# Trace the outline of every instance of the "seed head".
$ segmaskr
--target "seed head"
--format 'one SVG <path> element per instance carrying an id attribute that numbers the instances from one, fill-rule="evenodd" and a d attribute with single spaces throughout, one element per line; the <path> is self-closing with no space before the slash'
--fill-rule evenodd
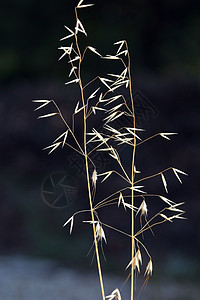
<path id="1" fill-rule="evenodd" d="M 103 229 L 99 222 L 97 222 L 96 229 L 96 238 L 98 242 L 101 241 L 101 243 L 104 238 L 105 243 L 107 243 L 104 230 Z"/>
<path id="2" fill-rule="evenodd" d="M 139 262 L 142 264 L 142 258 L 141 253 L 139 248 L 136 254 L 136 256 Z"/>
<path id="3" fill-rule="evenodd" d="M 121 300 L 121 296 L 119 291 L 117 288 L 109 295 L 105 297 L 109 299 L 107 300 L 115 300 L 113 299 L 117 300 Z"/>
<path id="4" fill-rule="evenodd" d="M 134 257 L 129 263 L 126 268 L 127 270 L 130 266 L 133 267 L 134 270 L 137 269 L 139 274 L 140 272 L 140 268 L 141 258 L 141 254 L 139 250 L 138 250 L 135 256 Z"/>
<path id="5" fill-rule="evenodd" d="M 92 174 L 92 179 L 91 177 L 93 185 L 96 189 L 96 182 L 98 178 L 97 175 L 96 169 L 95 168 Z"/>
<path id="6" fill-rule="evenodd" d="M 146 268 L 145 274 L 144 275 L 148 276 L 152 276 L 153 267 L 152 260 L 150 259 L 148 264 Z"/>
<path id="7" fill-rule="evenodd" d="M 148 211 L 146 202 L 144 201 L 146 200 L 143 200 L 137 212 L 138 215 L 139 211 L 141 211 L 141 217 L 142 215 L 147 216 L 147 211 Z"/>

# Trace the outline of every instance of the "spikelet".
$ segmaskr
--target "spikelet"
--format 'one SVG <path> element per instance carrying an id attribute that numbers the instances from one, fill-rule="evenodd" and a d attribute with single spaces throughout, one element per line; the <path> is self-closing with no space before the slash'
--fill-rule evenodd
<path id="1" fill-rule="evenodd" d="M 88 49 L 97 55 L 101 57 L 103 57 L 101 55 L 94 47 L 88 46 Z"/>
<path id="2" fill-rule="evenodd" d="M 59 113 L 52 112 L 54 113 L 49 113 L 45 115 L 39 116 L 38 119 L 51 117 L 56 115 Z"/>
<path id="3" fill-rule="evenodd" d="M 139 274 L 140 272 L 140 262 L 138 254 L 137 253 L 129 263 L 126 268 L 126 271 L 129 267 L 133 267 L 134 270 L 138 269 L 137 270 Z"/>
<path id="4" fill-rule="evenodd" d="M 176 203 L 163 196 L 160 196 L 159 194 L 159 198 L 163 201 L 169 205 L 175 204 Z"/>
<path id="5" fill-rule="evenodd" d="M 98 178 L 97 173 L 95 168 L 94 171 L 93 171 L 91 179 L 92 179 L 92 183 L 95 189 L 96 187 L 96 183 Z"/>
<path id="6" fill-rule="evenodd" d="M 178 173 L 185 175 L 189 175 L 188 174 L 178 169 L 172 168 L 173 171 L 175 175 L 181 184 L 182 184 L 182 181 L 179 176 Z"/>
<path id="7" fill-rule="evenodd" d="M 161 178 L 165 189 L 166 193 L 168 193 L 167 184 L 166 180 L 163 174 L 161 172 Z"/>
<path id="8" fill-rule="evenodd" d="M 153 268 L 152 260 L 150 259 L 148 263 L 145 271 L 144 276 L 152 276 Z"/>
<path id="9" fill-rule="evenodd" d="M 141 265 L 142 263 L 142 258 L 141 253 L 139 247 L 136 253 L 136 256 L 138 260 L 140 263 Z"/>
<path id="10" fill-rule="evenodd" d="M 71 38 L 73 36 L 74 36 L 75 33 L 69 28 L 67 26 L 63 26 L 70 32 L 70 34 L 60 39 L 60 41 L 62 41 L 66 39 Z"/>
<path id="11" fill-rule="evenodd" d="M 87 34 L 83 26 L 83 25 L 79 19 L 77 19 L 76 27 L 75 28 L 75 32 L 77 36 L 78 32 L 80 32 L 86 35 L 87 37 Z"/>
<path id="12" fill-rule="evenodd" d="M 65 85 L 76 83 L 80 82 L 79 81 L 79 79 L 75 79 L 73 80 L 72 80 L 68 82 L 65 83 Z"/>
<path id="13" fill-rule="evenodd" d="M 70 224 L 70 235 L 72 232 L 74 221 L 74 217 L 73 216 L 71 217 L 64 223 L 63 227 L 67 225 L 69 222 Z"/>
<path id="14" fill-rule="evenodd" d="M 70 55 L 72 51 L 73 47 L 72 49 L 73 44 L 73 42 L 70 47 L 60 47 L 57 49 L 61 50 L 65 51 L 64 52 L 60 58 L 58 59 L 61 60 L 66 54 L 69 55 Z"/>
<path id="15" fill-rule="evenodd" d="M 160 136 L 168 140 L 170 140 L 169 136 L 172 135 L 178 134 L 176 133 L 159 133 Z"/>
<path id="16" fill-rule="evenodd" d="M 60 138 L 64 137 L 62 145 L 62 149 L 63 148 L 66 141 L 66 139 L 68 135 L 69 130 L 66 131 L 59 136 L 59 137 L 54 140 L 54 143 L 60 139 Z"/>
<path id="17" fill-rule="evenodd" d="M 62 142 L 58 142 L 56 143 L 51 145 L 44 148 L 42 149 L 45 150 L 51 148 L 51 150 L 47 153 L 50 154 L 57 148 L 58 148 L 61 143 Z"/>
<path id="18" fill-rule="evenodd" d="M 136 212 L 136 216 L 141 210 L 141 214 L 139 215 L 143 216 L 147 216 L 147 211 L 148 211 L 146 202 L 144 201 L 146 200 L 143 200 L 139 208 L 138 209 L 137 214 Z"/>
<path id="19" fill-rule="evenodd" d="M 109 171 L 105 172 L 97 175 L 100 176 L 106 175 L 101 182 L 101 183 L 105 181 L 113 172 L 114 171 Z M 110 150 L 108 149 L 109 150 L 105 149 L 101 149 L 98 151 L 102 150 L 101 151 L 105 150 L 106 151 Z"/>
<path id="20" fill-rule="evenodd" d="M 69 74 L 68 77 L 72 77 L 71 76 L 73 73 L 73 71 L 74 73 L 77 68 L 76 66 L 73 66 L 72 69 L 71 69 Z"/>
<path id="21" fill-rule="evenodd" d="M 98 242 L 104 240 L 105 242 L 106 243 L 107 243 L 104 230 L 103 229 L 99 222 L 97 222 L 95 230 L 96 234 L 96 238 Z"/>
<path id="22" fill-rule="evenodd" d="M 33 111 L 36 111 L 40 109 L 45 106 L 51 102 L 51 100 L 34 100 L 31 102 L 39 103 L 43 103 L 38 107 Z"/>
<path id="23" fill-rule="evenodd" d="M 182 210 L 177 208 L 179 206 L 184 204 L 184 202 L 180 203 L 178 203 L 171 206 L 167 208 L 168 210 L 181 213 L 185 213 L 186 212 Z"/>
<path id="24" fill-rule="evenodd" d="M 75 61 L 80 60 L 80 56 L 75 56 L 74 58 L 68 61 L 68 63 L 71 63 Z"/>
<path id="25" fill-rule="evenodd" d="M 83 5 L 81 4 L 85 1 L 83 0 L 82 0 L 78 3 L 77 8 L 84 8 L 89 7 L 95 5 L 93 4 L 83 4 Z"/>
<path id="26" fill-rule="evenodd" d="M 119 289 L 116 288 L 110 295 L 109 295 L 105 297 L 109 300 L 121 300 L 122 298 L 121 297 L 121 293 L 120 295 Z"/>
<path id="27" fill-rule="evenodd" d="M 140 193 L 144 193 L 145 195 L 146 192 L 140 189 L 144 187 L 145 186 L 132 186 L 134 187 L 130 187 L 130 189 Z"/>
<path id="28" fill-rule="evenodd" d="M 122 193 L 120 192 L 119 198 L 118 201 L 118 208 L 122 202 L 123 205 L 125 210 L 126 210 L 126 204 L 123 197 Z"/>
<path id="29" fill-rule="evenodd" d="M 121 41 L 115 42 L 114 45 L 119 45 L 117 52 L 118 55 L 120 51 L 125 43 L 125 40 L 123 40 Z"/>

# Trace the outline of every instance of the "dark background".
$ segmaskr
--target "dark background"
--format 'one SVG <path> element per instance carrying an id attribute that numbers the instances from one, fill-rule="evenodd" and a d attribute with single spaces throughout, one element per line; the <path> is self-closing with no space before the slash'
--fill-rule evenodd
<path id="1" fill-rule="evenodd" d="M 82 162 L 68 150 L 58 151 L 49 156 L 41 149 L 49 145 L 59 132 L 60 124 L 54 120 L 37 120 L 38 114 L 33 112 L 35 107 L 32 103 L 32 99 L 55 99 L 62 107 L 66 116 L 69 116 L 77 102 L 78 95 L 75 87 L 64 86 L 70 69 L 66 61 L 57 62 L 60 54 L 57 48 L 68 43 L 58 41 L 67 34 L 63 24 L 73 28 L 74 24 L 73 10 L 75 1 L 47 1 L 27 0 L 11 1 L 1 2 L 0 15 L 0 124 L 1 128 L 0 169 L 1 189 L 0 212 L 0 236 L 1 246 L 0 251 L 1 255 L 20 253 L 31 256 L 47 257 L 59 260 L 67 265 L 80 266 L 88 266 L 91 260 L 86 255 L 91 246 L 90 233 L 87 226 L 81 222 L 83 218 L 78 219 L 73 236 L 69 236 L 68 228 L 62 228 L 63 224 L 70 215 L 78 209 L 87 207 L 86 195 L 82 184 L 84 177 L 80 168 Z M 199 278 L 200 227 L 199 222 L 200 205 L 199 200 L 199 152 L 200 148 L 199 131 L 200 107 L 199 103 L 200 89 L 199 85 L 200 75 L 200 36 L 199 32 L 200 22 L 200 2 L 196 0 L 136 0 L 110 1 L 92 1 L 97 5 L 80 11 L 80 17 L 88 34 L 88 44 L 96 48 L 104 55 L 114 52 L 113 42 L 123 39 L 128 41 L 132 62 L 133 87 L 135 96 L 139 95 L 139 102 L 147 105 L 147 113 L 143 107 L 138 107 L 138 124 L 147 130 L 143 137 L 159 132 L 179 132 L 170 142 L 161 139 L 157 139 L 145 145 L 138 157 L 138 166 L 146 175 L 172 165 L 188 173 L 190 177 L 184 177 L 182 187 L 178 181 L 168 179 L 171 185 L 169 197 L 178 202 L 185 202 L 186 221 L 176 221 L 172 224 L 165 224 L 155 231 L 155 237 L 147 237 L 146 242 L 149 247 L 153 257 L 160 265 L 165 264 L 167 268 L 160 268 L 160 274 L 167 272 L 171 276 L 190 278 L 195 280 Z M 41 195 L 41 190 L 46 177 L 57 172 L 64 172 L 70 177 L 77 194 L 70 205 L 62 209 L 53 208 L 47 205 Z M 106 266 L 107 270 L 117 270 L 125 265 L 128 245 L 126 241 L 108 231 L 111 240 L 106 247 L 108 262 Z M 85 78 L 91 78 L 97 69 L 100 74 L 104 74 L 103 65 L 93 58 L 85 65 L 84 74 Z M 162 183 L 158 181 L 152 183 L 156 191 L 164 194 Z M 107 163 L 100 163 L 100 168 L 104 168 Z M 74 161 L 78 162 L 78 166 L 74 166 Z"/>

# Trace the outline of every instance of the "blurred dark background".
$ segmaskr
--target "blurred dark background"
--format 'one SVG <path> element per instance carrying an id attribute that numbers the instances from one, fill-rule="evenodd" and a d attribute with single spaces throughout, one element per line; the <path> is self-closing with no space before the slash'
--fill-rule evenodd
<path id="1" fill-rule="evenodd" d="M 38 114 L 33 111 L 35 107 L 31 99 L 55 99 L 62 108 L 65 116 L 69 117 L 78 100 L 77 87 L 65 86 L 70 69 L 66 61 L 57 62 L 61 53 L 56 48 L 69 44 L 58 40 L 67 34 L 64 25 L 74 28 L 74 16 L 73 9 L 76 1 L 50 1 L 24 0 L 14 1 L 8 0 L 0 3 L 0 119 L 1 131 L 0 169 L 1 187 L 0 214 L 0 255 L 20 253 L 26 255 L 53 258 L 72 266 L 88 266 L 93 256 L 85 257 L 91 246 L 90 232 L 91 228 L 81 222 L 85 218 L 89 220 L 89 216 L 77 218 L 73 235 L 69 236 L 68 228 L 62 228 L 63 224 L 70 215 L 77 210 L 87 207 L 87 194 L 83 187 L 82 161 L 69 150 L 57 151 L 49 156 L 41 149 L 51 144 L 57 133 L 62 133 L 57 119 L 37 120 Z M 155 261 L 159 261 L 156 273 L 183 278 L 199 279 L 200 228 L 199 223 L 200 208 L 199 193 L 199 154 L 200 148 L 199 129 L 200 107 L 199 103 L 200 91 L 199 83 L 200 79 L 200 2 L 196 0 L 148 0 L 100 1 L 94 0 L 95 6 L 80 11 L 80 17 L 88 34 L 88 44 L 96 48 L 104 55 L 115 52 L 114 42 L 123 39 L 128 41 L 132 62 L 133 87 L 137 104 L 138 125 L 146 129 L 145 137 L 158 132 L 179 132 L 170 142 L 158 138 L 143 147 L 138 157 L 138 168 L 147 175 L 171 165 L 188 173 L 189 177 L 183 177 L 184 184 L 180 185 L 178 181 L 169 178 L 169 198 L 178 202 L 185 202 L 186 220 L 163 225 L 155 231 L 155 237 L 147 236 L 146 240 Z M 108 230 L 107 234 L 110 240 L 105 248 L 108 260 L 105 266 L 108 271 L 117 271 L 126 264 L 128 242 Z M 44 191 L 51 189 L 49 179 L 51 174 L 55 180 L 60 180 L 65 173 L 66 183 L 71 189 L 66 196 L 69 203 L 65 203 L 66 197 L 61 204 L 61 208 L 53 207 L 49 204 L 52 200 Z M 92 58 L 84 67 L 84 78 L 92 78 L 98 68 L 99 73 L 104 74 L 103 65 Z M 164 195 L 162 184 L 159 180 L 151 183 L 155 190 Z M 99 158 L 99 168 L 102 172 L 108 162 Z M 116 224 L 119 216 L 112 216 Z"/>

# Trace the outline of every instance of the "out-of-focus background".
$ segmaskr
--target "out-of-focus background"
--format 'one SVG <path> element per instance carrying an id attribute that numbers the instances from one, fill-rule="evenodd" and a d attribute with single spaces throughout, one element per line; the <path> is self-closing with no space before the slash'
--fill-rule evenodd
<path id="1" fill-rule="evenodd" d="M 81 222 L 90 218 L 87 214 L 76 219 L 73 235 L 69 236 L 69 227 L 62 228 L 65 221 L 77 210 L 88 208 L 86 191 L 84 185 L 83 161 L 71 151 L 66 149 L 56 151 L 50 156 L 41 149 L 51 144 L 63 129 L 57 119 L 37 120 L 38 114 L 34 109 L 33 99 L 54 99 L 60 105 L 65 116 L 69 118 L 79 98 L 76 86 L 65 86 L 70 69 L 66 59 L 58 62 L 61 52 L 56 48 L 68 45 L 68 41 L 58 42 L 67 32 L 63 25 L 73 28 L 75 20 L 73 11 L 77 1 L 49 1 L 27 0 L 13 1 L 9 0 L 1 3 L 0 16 L 0 133 L 1 137 L 0 160 L 1 197 L 0 206 L 0 299 L 52 299 L 56 294 L 58 299 L 92 299 L 99 293 L 98 280 L 94 281 L 95 261 L 90 268 L 94 249 L 87 255 L 92 245 L 90 226 Z M 149 235 L 145 237 L 146 244 L 152 255 L 154 264 L 154 275 L 148 288 L 141 297 L 147 299 L 199 299 L 200 265 L 200 232 L 199 219 L 200 213 L 199 188 L 200 112 L 199 98 L 200 94 L 200 33 L 200 2 L 196 0 L 149 0 L 100 1 L 94 0 L 95 6 L 80 11 L 80 18 L 88 34 L 87 43 L 104 55 L 113 53 L 117 50 L 113 43 L 124 38 L 128 41 L 132 62 L 133 87 L 138 126 L 145 129 L 144 138 L 157 132 L 179 132 L 177 136 L 172 137 L 171 142 L 157 138 L 142 146 L 137 156 L 137 167 L 146 175 L 172 165 L 188 173 L 189 177 L 183 176 L 183 186 L 171 174 L 167 178 L 169 184 L 169 198 L 178 202 L 184 202 L 187 220 L 165 224 L 154 230 L 155 236 Z M 108 261 L 103 263 L 108 280 L 107 287 L 109 293 L 127 274 L 124 270 L 128 262 L 129 248 L 129 241 L 117 234 L 106 230 L 108 244 L 103 247 Z M 92 54 L 84 66 L 83 76 L 85 81 L 92 78 L 97 71 L 105 76 L 104 64 Z M 117 214 L 110 213 L 104 217 L 116 224 L 122 224 L 125 231 L 129 230 L 126 214 L 121 220 Z M 100 155 L 96 157 L 98 171 L 102 172 L 110 167 L 108 159 Z M 165 195 L 161 180 L 152 180 L 148 186 L 161 194 Z M 113 178 L 110 183 L 118 184 L 117 178 Z M 107 64 L 108 69 L 113 67 L 114 61 Z M 99 182 L 96 190 L 103 191 Z M 127 151 L 122 147 L 121 153 Z M 9 293 L 8 286 L 12 288 Z"/>

